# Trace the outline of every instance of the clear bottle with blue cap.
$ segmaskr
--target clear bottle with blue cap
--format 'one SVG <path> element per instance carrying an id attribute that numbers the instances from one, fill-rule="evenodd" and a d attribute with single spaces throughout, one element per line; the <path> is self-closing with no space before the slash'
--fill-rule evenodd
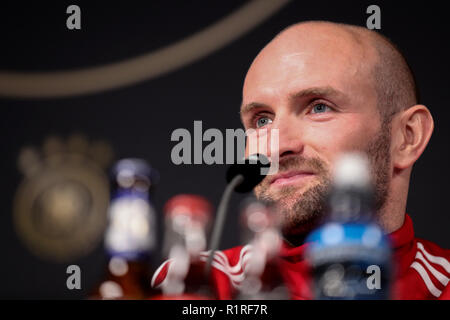
<path id="1" fill-rule="evenodd" d="M 308 247 L 306 253 L 306 257 L 311 267 L 313 299 L 359 299 L 368 300 L 389 299 L 391 295 L 391 287 L 390 282 L 393 269 L 391 262 L 391 248 L 389 239 L 382 228 L 378 225 L 375 218 L 374 197 L 374 191 L 371 180 L 369 162 L 363 154 L 352 153 L 343 155 L 337 163 L 334 175 L 333 185 L 328 196 L 327 208 L 328 214 L 326 222 L 310 234 L 306 240 Z"/>

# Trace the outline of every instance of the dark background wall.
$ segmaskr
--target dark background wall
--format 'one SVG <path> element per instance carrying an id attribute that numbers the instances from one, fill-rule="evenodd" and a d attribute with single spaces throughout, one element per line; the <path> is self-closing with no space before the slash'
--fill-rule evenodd
<path id="1" fill-rule="evenodd" d="M 89 255 L 71 262 L 79 265 L 83 271 L 82 291 L 66 290 L 66 264 L 58 264 L 38 259 L 27 250 L 14 231 L 12 220 L 12 200 L 22 177 L 16 166 L 20 149 L 26 145 L 40 146 L 46 137 L 53 134 L 65 137 L 75 132 L 83 133 L 90 138 L 109 140 L 118 157 L 143 157 L 159 170 L 162 178 L 155 194 L 155 202 L 159 215 L 165 202 L 175 194 L 186 192 L 204 195 L 217 207 L 224 184 L 225 165 L 205 165 L 175 166 L 170 160 L 170 152 L 175 143 L 170 141 L 171 132 L 178 127 L 193 130 L 193 120 L 203 120 L 203 128 L 240 128 L 239 109 L 243 79 L 252 60 L 263 46 L 281 30 L 292 23 L 307 20 L 328 20 L 366 26 L 366 8 L 373 2 L 359 1 L 293 1 L 280 11 L 239 39 L 201 60 L 158 78 L 119 89 L 83 96 L 52 99 L 22 99 L 0 98 L 1 180 L 0 236 L 1 244 L 0 269 L 3 276 L 0 288 L 0 298 L 80 298 L 86 294 L 101 274 L 105 262 L 101 244 Z M 151 51 L 174 42 L 204 28 L 238 8 L 244 2 L 234 1 L 180 1 L 148 2 L 112 1 L 102 3 L 64 1 L 30 3 L 25 2 L 1 3 L 0 8 L 0 69 L 14 71 L 50 71 L 86 67 L 118 61 Z M 450 177 L 448 140 L 450 136 L 448 122 L 450 93 L 449 86 L 450 52 L 448 22 L 441 2 L 377 2 L 382 12 L 382 33 L 388 36 L 404 51 L 416 75 L 424 104 L 432 111 L 436 128 L 428 148 L 414 167 L 407 210 L 413 218 L 416 234 L 450 248 L 450 216 L 447 212 L 448 181 Z M 236 196 L 228 218 L 222 249 L 238 244 L 236 215 L 240 197 Z M 69 32 L 65 25 L 67 7 L 77 3 L 82 9 L 82 30 Z"/>

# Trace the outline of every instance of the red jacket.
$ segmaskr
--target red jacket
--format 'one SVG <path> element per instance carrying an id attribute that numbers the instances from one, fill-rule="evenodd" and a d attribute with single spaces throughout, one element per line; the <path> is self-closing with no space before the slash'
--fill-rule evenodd
<path id="1" fill-rule="evenodd" d="M 393 287 L 393 299 L 450 299 L 450 250 L 443 249 L 432 242 L 414 237 L 413 225 L 410 217 L 406 214 L 403 226 L 389 235 L 393 245 L 395 273 Z M 233 299 L 244 276 L 243 269 L 248 253 L 252 250 L 252 246 L 239 246 L 223 251 L 217 251 L 214 258 L 211 279 L 219 299 Z M 292 299 L 311 299 L 308 266 L 303 256 L 307 243 L 297 247 L 291 247 L 287 243 L 283 243 L 278 263 L 284 282 L 288 288 Z M 171 261 L 167 259 L 156 271 L 152 279 L 152 286 L 156 288 L 160 287 L 164 281 L 169 270 Z M 208 251 L 202 255 L 201 260 L 206 261 Z"/>

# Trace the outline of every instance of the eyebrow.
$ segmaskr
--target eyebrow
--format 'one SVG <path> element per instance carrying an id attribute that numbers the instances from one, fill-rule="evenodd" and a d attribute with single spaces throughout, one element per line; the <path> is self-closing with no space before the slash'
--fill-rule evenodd
<path id="1" fill-rule="evenodd" d="M 302 90 L 291 95 L 289 98 L 290 101 L 312 96 L 333 97 L 338 98 L 345 99 L 346 95 L 340 91 L 328 86 L 324 87 L 313 87 Z M 240 111 L 241 117 L 250 112 L 254 109 L 259 108 L 270 108 L 270 106 L 266 104 L 257 102 L 251 102 L 241 107 Z"/>

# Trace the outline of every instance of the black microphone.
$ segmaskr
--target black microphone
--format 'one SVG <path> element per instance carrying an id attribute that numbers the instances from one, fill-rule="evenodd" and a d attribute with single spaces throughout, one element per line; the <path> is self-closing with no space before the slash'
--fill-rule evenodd
<path id="1" fill-rule="evenodd" d="M 210 247 L 210 255 L 209 255 L 206 267 L 206 273 L 209 274 L 215 251 L 218 249 L 223 230 L 226 214 L 231 196 L 233 191 L 245 193 L 250 191 L 264 179 L 263 171 L 266 170 L 268 171 L 270 167 L 270 162 L 268 158 L 260 153 L 251 155 L 241 163 L 234 164 L 229 167 L 226 174 L 227 185 L 224 191 L 217 210 L 216 218 L 211 236 Z"/>
<path id="2" fill-rule="evenodd" d="M 246 193 L 250 191 L 263 180 L 265 175 L 262 174 L 262 170 L 270 168 L 270 164 L 269 160 L 265 155 L 259 154 L 254 154 L 245 159 L 243 163 L 237 163 L 230 166 L 227 171 L 226 176 L 226 180 L 228 184 L 231 184 L 232 180 L 241 174 L 243 176 L 243 180 L 234 187 L 234 191 L 241 193 Z"/>

